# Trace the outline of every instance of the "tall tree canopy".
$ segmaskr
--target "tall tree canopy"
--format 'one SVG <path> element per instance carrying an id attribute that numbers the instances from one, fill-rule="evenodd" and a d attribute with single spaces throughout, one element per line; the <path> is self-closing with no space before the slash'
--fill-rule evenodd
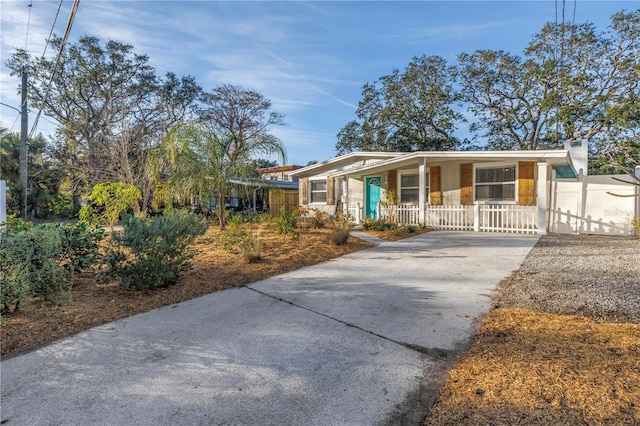
<path id="1" fill-rule="evenodd" d="M 632 137 L 638 126 L 633 117 L 637 114 L 640 98 L 638 72 L 640 61 L 640 9 L 630 13 L 620 12 L 612 16 L 612 24 L 607 31 L 598 34 L 593 24 L 546 24 L 524 51 L 524 58 L 500 51 L 481 50 L 473 53 L 459 55 L 460 79 L 464 99 L 477 119 L 471 129 L 487 139 L 490 149 L 540 149 L 556 147 L 566 141 L 589 140 L 593 150 L 620 143 L 620 137 Z"/>
<path id="2" fill-rule="evenodd" d="M 41 208 L 58 192 L 65 175 L 63 171 L 59 169 L 51 159 L 48 144 L 44 137 L 40 134 L 30 140 L 29 147 L 29 163 L 27 184 L 29 189 L 28 206 L 29 211 L 34 210 L 39 216 Z M 8 202 L 8 210 L 12 213 L 19 213 L 22 208 L 21 197 L 22 192 L 19 180 L 20 144 L 20 134 L 10 132 L 5 128 L 0 128 L 0 179 L 9 181 Z"/>
<path id="3" fill-rule="evenodd" d="M 55 118 L 60 124 L 59 134 L 62 140 L 56 148 L 62 159 L 73 160 L 67 164 L 79 186 L 89 186 L 106 181 L 121 181 L 141 187 L 146 200 L 150 195 L 150 185 L 143 169 L 148 148 L 159 142 L 163 136 L 174 124 L 186 117 L 201 90 L 192 77 L 179 78 L 170 72 L 165 78 L 158 78 L 153 67 L 148 64 L 148 56 L 135 53 L 131 45 L 112 40 L 102 44 L 98 38 L 85 36 L 75 43 L 65 47 L 59 64 L 52 60 L 42 58 L 34 59 L 24 50 L 17 50 L 7 64 L 14 73 L 19 73 L 25 66 L 29 75 L 29 101 L 33 107 L 42 108 L 45 114 Z M 60 49 L 61 39 L 55 36 L 50 42 L 54 49 Z"/>
<path id="4" fill-rule="evenodd" d="M 356 111 L 357 119 L 344 126 L 339 133 L 336 148 L 338 155 L 353 151 L 396 151 L 443 150 L 455 148 L 459 143 L 452 135 L 456 123 L 462 121 L 462 114 L 454 109 L 460 98 L 454 86 L 456 79 L 455 67 L 447 66 L 446 61 L 436 56 L 414 57 L 402 73 L 396 69 L 389 75 L 381 77 L 373 83 L 364 84 L 362 93 L 363 97 Z"/>
<path id="5" fill-rule="evenodd" d="M 283 125 L 283 115 L 270 111 L 272 103 L 260 93 L 230 85 L 224 85 L 215 88 L 210 92 L 204 94 L 204 106 L 200 111 L 200 118 L 175 127 L 154 151 L 149 164 L 156 183 L 156 195 L 161 202 L 170 203 L 174 201 L 185 202 L 194 195 L 199 200 L 210 200 L 215 196 L 221 229 L 225 229 L 225 197 L 230 193 L 234 179 L 250 179 L 255 177 L 255 159 L 276 155 L 285 163 L 286 159 L 286 149 L 282 142 L 270 133 L 272 125 Z"/>

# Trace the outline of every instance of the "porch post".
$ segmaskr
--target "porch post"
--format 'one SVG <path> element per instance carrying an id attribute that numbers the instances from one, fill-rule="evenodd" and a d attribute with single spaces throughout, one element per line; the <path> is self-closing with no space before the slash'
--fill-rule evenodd
<path id="1" fill-rule="evenodd" d="M 539 162 L 537 165 L 537 180 L 536 184 L 537 200 L 538 225 L 537 234 L 540 235 L 546 235 L 547 231 L 547 207 L 548 209 L 547 201 L 547 183 L 548 167 L 546 162 Z"/>
<path id="2" fill-rule="evenodd" d="M 356 225 L 359 225 L 361 222 L 361 207 L 360 202 L 357 202 L 356 204 L 355 217 L 355 221 Z"/>
<path id="3" fill-rule="evenodd" d="M 422 159 L 419 164 L 419 171 L 418 175 L 419 177 L 419 207 L 418 218 L 419 224 L 425 224 L 425 209 L 427 201 L 426 198 L 426 159 Z"/>

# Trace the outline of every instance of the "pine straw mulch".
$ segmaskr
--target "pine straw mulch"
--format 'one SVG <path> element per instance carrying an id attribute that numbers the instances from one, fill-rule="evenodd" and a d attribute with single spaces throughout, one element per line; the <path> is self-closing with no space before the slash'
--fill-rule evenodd
<path id="1" fill-rule="evenodd" d="M 365 230 L 364 232 L 382 239 L 390 241 L 396 241 L 411 237 L 432 231 L 434 229 L 428 228 L 417 228 L 410 232 L 402 228 L 401 228 L 384 231 Z"/>
<path id="2" fill-rule="evenodd" d="M 640 324 L 599 323 L 587 318 L 567 315 L 558 315 L 516 308 L 495 310 L 489 313 L 469 348 L 451 372 L 424 424 L 429 425 L 580 425 L 610 424 L 621 425 L 640 424 Z"/>
<path id="3" fill-rule="evenodd" d="M 214 225 L 193 246 L 197 253 L 193 261 L 193 268 L 184 274 L 176 286 L 148 291 L 134 291 L 120 288 L 117 283 L 105 285 L 98 284 L 92 273 L 82 273 L 76 278 L 70 297 L 59 306 L 44 306 L 37 300 L 31 300 L 27 310 L 3 315 L 4 324 L 0 328 L 0 347 L 2 355 L 30 348 L 105 323 L 228 288 L 241 286 L 282 273 L 318 263 L 353 252 L 375 246 L 350 235 L 345 245 L 337 246 L 328 242 L 331 230 L 327 228 L 306 229 L 296 238 L 275 233 L 274 224 L 254 225 L 254 231 L 259 231 L 264 244 L 262 254 L 263 260 L 258 263 L 247 263 L 242 256 L 220 249 L 221 231 Z"/>

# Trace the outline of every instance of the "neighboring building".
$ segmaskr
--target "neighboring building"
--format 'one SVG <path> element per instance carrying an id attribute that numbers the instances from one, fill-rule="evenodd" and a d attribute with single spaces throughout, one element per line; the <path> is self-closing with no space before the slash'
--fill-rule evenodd
<path id="1" fill-rule="evenodd" d="M 616 234 L 629 235 L 634 233 L 630 218 L 640 215 L 637 198 L 614 197 L 606 192 L 612 192 L 622 195 L 633 195 L 636 187 L 616 181 L 613 177 L 587 176 L 587 147 L 585 143 L 566 146 L 564 150 L 528 151 L 467 151 L 398 153 L 394 152 L 356 152 L 292 171 L 288 174 L 300 178 L 299 195 L 299 206 L 319 209 L 333 215 L 340 209 L 348 211 L 358 224 L 363 218 L 384 219 L 400 223 L 421 224 L 441 229 L 534 233 L 543 234 L 547 232 Z"/>
<path id="2" fill-rule="evenodd" d="M 261 179 L 270 180 L 290 182 L 297 182 L 298 180 L 297 176 L 292 176 L 290 172 L 303 168 L 303 166 L 295 165 L 287 165 L 283 166 L 279 166 L 266 168 L 257 169 Z"/>

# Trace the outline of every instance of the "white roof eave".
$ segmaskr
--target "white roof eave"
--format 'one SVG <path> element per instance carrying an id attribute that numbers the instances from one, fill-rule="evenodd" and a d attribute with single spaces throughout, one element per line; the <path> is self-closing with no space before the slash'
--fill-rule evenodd
<path id="1" fill-rule="evenodd" d="M 329 169 L 343 163 L 349 163 L 355 159 L 380 158 L 386 158 L 384 157 L 392 158 L 404 155 L 407 153 L 399 152 L 354 152 L 337 157 L 318 163 L 298 169 L 289 173 L 289 175 L 302 176 L 309 176 L 317 174 L 323 169 Z"/>
<path id="2" fill-rule="evenodd" d="M 407 165 L 420 159 L 425 159 L 430 162 L 451 160 L 470 161 L 476 161 L 480 160 L 489 161 L 498 161 L 512 159 L 545 162 L 551 165 L 560 164 L 570 164 L 569 154 L 567 150 L 547 150 L 543 151 L 432 151 L 422 151 L 409 153 L 376 163 L 364 165 L 356 168 L 331 174 L 335 177 L 344 176 L 361 176 L 366 172 L 371 172 L 400 167 L 405 164 Z"/>

